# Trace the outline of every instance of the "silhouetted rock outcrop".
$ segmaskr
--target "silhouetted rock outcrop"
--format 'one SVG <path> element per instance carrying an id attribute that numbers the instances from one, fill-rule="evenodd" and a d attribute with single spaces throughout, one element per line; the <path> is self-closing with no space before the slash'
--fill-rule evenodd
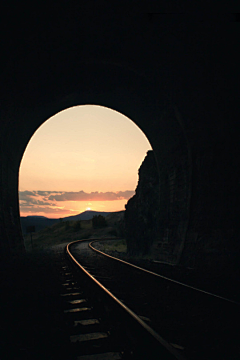
<path id="1" fill-rule="evenodd" d="M 153 151 L 149 151 L 139 170 L 139 181 L 136 190 L 136 194 L 128 202 L 126 206 L 125 218 L 126 236 L 129 254 L 146 254 L 150 253 L 153 259 L 174 263 L 178 262 L 184 247 L 186 231 L 188 224 L 188 220 L 189 174 L 189 170 L 186 145 L 181 147 L 177 146 L 170 152 L 166 156 L 162 156 L 161 163 L 159 163 L 159 172 Z"/>
<path id="2" fill-rule="evenodd" d="M 149 151 L 139 170 L 139 179 L 135 195 L 126 203 L 125 220 L 125 230 L 129 255 L 140 255 L 149 254 L 154 259 L 173 264 L 177 264 L 185 268 L 195 269 L 207 277 L 236 278 L 240 272 L 239 259 L 240 249 L 239 240 L 239 229 L 237 225 L 238 212 L 236 212 L 237 192 L 237 184 L 230 176 L 233 172 L 234 162 L 228 164 L 223 153 L 232 145 L 226 143 L 225 147 L 216 143 L 211 147 L 201 149 L 198 153 L 194 152 L 192 156 L 192 166 L 188 164 L 186 153 L 177 147 L 167 157 L 163 157 L 158 170 L 153 151 Z M 224 184 L 230 184 L 228 192 L 224 191 Z M 220 159 L 226 164 L 223 170 Z"/>
<path id="3" fill-rule="evenodd" d="M 147 155 L 144 160 L 139 169 L 139 179 L 135 195 L 130 199 L 126 205 L 125 218 L 125 227 L 127 245 L 129 253 L 134 254 L 140 253 L 144 254 L 148 253 L 153 242 L 159 235 L 159 180 L 155 157 L 153 151 L 148 151 Z"/>

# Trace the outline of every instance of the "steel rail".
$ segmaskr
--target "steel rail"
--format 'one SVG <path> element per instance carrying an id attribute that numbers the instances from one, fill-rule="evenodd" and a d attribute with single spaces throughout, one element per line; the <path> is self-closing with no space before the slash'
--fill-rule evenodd
<path id="1" fill-rule="evenodd" d="M 117 311 L 121 313 L 121 320 L 124 324 L 127 331 L 133 332 L 133 337 L 137 338 L 137 345 L 140 350 L 140 354 L 144 354 L 147 356 L 146 359 L 171 360 L 177 359 L 178 360 L 186 360 L 186 358 L 176 349 L 164 339 L 123 303 L 106 288 L 79 263 L 70 251 L 70 247 L 75 244 L 84 241 L 89 241 L 89 239 L 83 239 L 81 240 L 73 241 L 66 246 L 66 253 L 71 260 L 91 282 L 95 287 L 96 291 L 100 293 L 113 307 Z M 94 239 L 95 241 L 98 239 Z"/>
<path id="2" fill-rule="evenodd" d="M 94 251 L 99 253 L 100 254 L 122 263 L 126 265 L 142 271 L 149 274 L 163 279 L 182 286 L 202 293 L 208 295 L 234 304 L 240 306 L 240 303 L 235 301 L 206 291 L 180 282 L 156 273 L 152 271 L 145 269 L 133 264 L 121 259 L 114 257 L 99 250 L 95 248 L 92 244 L 96 242 L 104 240 L 104 239 L 98 240 L 100 239 L 95 239 L 89 243 L 89 247 Z M 105 240 L 109 240 L 111 239 L 107 239 Z"/>

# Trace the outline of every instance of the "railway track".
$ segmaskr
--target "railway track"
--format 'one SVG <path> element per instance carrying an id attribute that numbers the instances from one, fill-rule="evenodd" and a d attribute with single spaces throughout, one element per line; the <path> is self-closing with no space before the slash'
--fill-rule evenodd
<path id="1" fill-rule="evenodd" d="M 66 248 L 66 254 L 69 262 L 69 266 L 63 265 L 62 270 L 62 285 L 64 289 L 62 296 L 65 306 L 65 314 L 69 329 L 72 352 L 72 357 L 80 360 L 95 359 L 105 359 L 109 360 L 114 359 L 176 359 L 183 360 L 185 359 L 176 348 L 167 342 L 139 317 L 115 296 L 92 275 L 90 274 L 95 268 L 80 264 L 72 253 L 71 248 L 73 244 L 69 244 Z M 99 280 L 109 281 L 109 277 L 97 275 Z"/>
<path id="2" fill-rule="evenodd" d="M 74 273 L 77 271 L 80 282 L 87 289 L 87 294 L 84 299 L 75 283 L 66 283 L 66 293 L 62 295 L 65 300 L 69 297 L 69 309 L 66 309 L 66 315 L 75 319 L 75 315 L 90 314 L 90 309 L 95 309 L 98 315 L 86 318 L 85 325 L 77 320 L 72 320 L 74 333 L 70 338 L 72 342 L 77 344 L 73 354 L 77 355 L 76 347 L 80 344 L 88 344 L 83 352 L 96 352 L 101 348 L 101 354 L 108 353 L 107 358 L 120 358 L 152 359 L 156 358 L 171 359 L 240 359 L 239 330 L 240 316 L 238 303 L 191 287 L 153 273 L 103 254 L 94 248 L 94 243 L 90 244 L 90 240 L 70 243 L 65 250 Z M 95 342 L 108 344 L 103 348 L 94 345 L 92 350 L 87 350 L 91 341 L 84 340 L 83 329 L 91 330 L 95 337 Z M 93 306 L 86 306 L 87 300 L 92 302 Z M 98 331 L 93 330 L 96 328 L 103 329 Z M 67 274 L 73 275 L 67 269 Z"/>

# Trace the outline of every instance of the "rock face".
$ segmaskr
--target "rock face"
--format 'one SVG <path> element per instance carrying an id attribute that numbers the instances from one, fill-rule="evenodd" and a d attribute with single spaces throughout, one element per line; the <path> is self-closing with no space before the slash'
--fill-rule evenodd
<path id="1" fill-rule="evenodd" d="M 125 218 L 125 226 L 127 246 L 130 254 L 147 254 L 149 251 L 153 242 L 159 235 L 159 180 L 155 157 L 153 151 L 148 151 L 147 155 L 139 169 L 139 179 L 135 195 L 130 199 L 126 205 Z"/>
<path id="2" fill-rule="evenodd" d="M 189 182 L 189 168 L 187 160 L 187 152 L 184 146 L 180 147 L 176 146 L 173 152 L 162 158 L 162 162 L 157 165 L 153 151 L 149 151 L 139 170 L 139 179 L 135 195 L 130 199 L 126 205 L 125 218 L 126 236 L 129 254 L 150 254 L 152 258 L 172 263 L 178 262 L 184 246 L 188 221 L 188 208 L 189 204 L 188 200 L 190 183 Z"/>
<path id="3" fill-rule="evenodd" d="M 157 165 L 153 151 L 149 151 L 139 170 L 139 179 L 135 195 L 126 203 L 125 220 L 125 227 L 128 253 L 140 255 L 148 254 L 153 259 L 180 265 L 186 268 L 196 269 L 207 276 L 214 277 L 237 277 L 240 272 L 239 260 L 240 254 L 239 231 L 238 221 L 239 215 L 238 207 L 239 199 L 237 195 L 239 184 L 232 175 L 237 164 L 233 157 L 230 163 L 225 152 L 234 153 L 230 142 L 212 143 L 209 147 L 197 148 L 191 143 L 191 160 L 186 146 L 177 147 L 167 154 Z"/>

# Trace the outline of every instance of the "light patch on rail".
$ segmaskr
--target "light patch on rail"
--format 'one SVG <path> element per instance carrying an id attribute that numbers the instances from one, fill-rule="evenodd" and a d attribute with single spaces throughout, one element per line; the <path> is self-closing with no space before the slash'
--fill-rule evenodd
<path id="1" fill-rule="evenodd" d="M 91 309 L 92 308 L 83 307 L 82 308 L 78 308 L 72 309 L 64 310 L 64 313 L 74 313 L 86 311 L 90 311 Z"/>
<path id="2" fill-rule="evenodd" d="M 184 347 L 180 345 L 172 343 L 169 344 L 171 345 L 175 348 L 179 350 L 184 350 Z"/>
<path id="3" fill-rule="evenodd" d="M 97 340 L 105 338 L 109 337 L 108 336 L 108 334 L 103 332 L 98 332 L 96 333 L 91 333 L 76 335 L 70 336 L 70 341 L 74 343 L 75 342 L 83 342 L 88 341 Z"/>
<path id="4" fill-rule="evenodd" d="M 69 291 L 74 290 L 79 290 L 78 287 L 69 287 L 65 289 Z M 70 284 L 69 283 L 69 285 L 70 285 Z"/>
<path id="5" fill-rule="evenodd" d="M 78 355 L 77 360 L 118 360 L 122 359 L 122 357 L 120 353 L 113 352 L 109 352 L 107 353 L 98 354 L 88 355 L 79 356 Z"/>
<path id="6" fill-rule="evenodd" d="M 151 321 L 149 318 L 141 315 L 138 315 L 139 318 L 146 322 L 150 323 Z"/>
<path id="7" fill-rule="evenodd" d="M 62 297 L 71 296 L 78 296 L 82 294 L 83 293 L 77 292 L 73 293 L 69 293 L 61 294 Z"/>
<path id="8" fill-rule="evenodd" d="M 73 305 L 76 304 L 84 303 L 87 301 L 84 299 L 80 299 L 76 300 L 72 300 L 67 302 L 71 304 Z"/>
<path id="9" fill-rule="evenodd" d="M 88 325 L 100 324 L 98 323 L 100 322 L 96 319 L 85 319 L 87 320 L 82 320 L 74 321 L 74 326 L 83 325 L 83 326 Z"/>

